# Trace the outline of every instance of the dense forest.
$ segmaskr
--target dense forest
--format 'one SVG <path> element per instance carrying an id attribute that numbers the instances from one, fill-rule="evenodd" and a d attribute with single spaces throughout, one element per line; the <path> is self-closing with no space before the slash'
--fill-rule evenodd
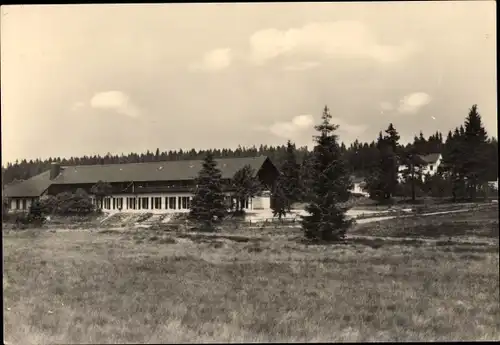
<path id="1" fill-rule="evenodd" d="M 441 153 L 449 166 L 456 165 L 456 173 L 460 172 L 460 166 L 475 164 L 480 165 L 485 179 L 489 181 L 498 179 L 498 143 L 496 138 L 488 137 L 484 129 L 476 105 L 471 110 L 475 123 L 469 124 L 471 112 L 464 124 L 450 131 L 444 136 L 441 132 L 436 132 L 426 137 L 422 132 L 415 136 L 413 142 L 400 146 L 396 130 L 391 123 L 385 133 L 393 131 L 393 139 L 394 153 L 401 164 L 410 151 L 422 156 L 432 153 Z M 74 157 L 66 158 L 56 157 L 45 160 L 25 160 L 8 163 L 6 167 L 2 166 L 2 185 L 8 184 L 14 181 L 27 179 L 49 169 L 52 162 L 58 162 L 66 166 L 79 165 L 114 164 L 180 160 L 202 159 L 210 152 L 214 158 L 247 157 L 259 155 L 267 155 L 280 169 L 287 156 L 287 144 L 279 146 L 261 145 L 257 147 L 239 147 L 235 149 L 226 149 L 161 151 L 158 147 L 155 151 L 148 151 L 144 153 L 131 153 L 127 155 L 115 155 Z M 363 143 L 356 140 L 348 146 L 341 142 L 340 149 L 347 163 L 348 168 L 353 175 L 366 177 L 373 173 L 373 169 L 380 164 L 381 141 L 384 139 L 381 132 L 378 139 Z M 301 171 L 301 175 L 307 176 L 308 158 L 311 153 L 306 147 L 297 147 L 294 152 Z M 469 155 L 466 148 L 472 144 L 471 131 L 481 131 L 479 150 L 474 151 L 474 157 Z M 473 158 L 476 162 L 470 162 Z"/>

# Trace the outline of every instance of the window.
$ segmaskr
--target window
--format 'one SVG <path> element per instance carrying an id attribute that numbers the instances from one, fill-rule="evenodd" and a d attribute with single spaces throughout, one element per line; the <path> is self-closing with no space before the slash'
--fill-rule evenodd
<path id="1" fill-rule="evenodd" d="M 136 199 L 134 197 L 131 197 L 127 198 L 127 209 L 136 209 Z"/>
<path id="2" fill-rule="evenodd" d="M 116 207 L 116 198 L 113 198 L 112 201 L 112 207 L 114 211 Z"/>
<path id="3" fill-rule="evenodd" d="M 169 197 L 168 200 L 169 198 L 168 208 L 170 209 L 174 209 L 175 211 L 176 207 L 176 199 L 178 198 L 174 197 Z"/>
<path id="4" fill-rule="evenodd" d="M 155 197 L 153 198 L 154 203 L 153 206 L 154 204 L 154 209 L 161 209 L 161 204 L 162 198 L 160 197 Z"/>
<path id="5" fill-rule="evenodd" d="M 28 200 L 24 199 L 22 201 L 22 209 L 25 210 L 26 210 L 27 206 L 27 201 Z"/>
<path id="6" fill-rule="evenodd" d="M 433 171 L 433 167 L 434 167 L 431 163 L 430 168 L 430 170 Z"/>
<path id="7" fill-rule="evenodd" d="M 106 198 L 104 201 L 104 208 L 107 209 L 111 209 L 111 202 L 110 198 Z"/>
<path id="8" fill-rule="evenodd" d="M 18 199 L 16 199 L 16 209 L 20 209 L 20 200 Z"/>
<path id="9" fill-rule="evenodd" d="M 119 197 L 121 198 L 116 198 L 116 207 L 118 210 L 122 210 L 123 206 L 123 198 Z"/>
<path id="10" fill-rule="evenodd" d="M 144 197 L 140 199 L 142 199 L 142 206 L 141 204 L 142 209 L 148 209 L 149 207 L 149 199 L 148 197 Z"/>
<path id="11" fill-rule="evenodd" d="M 180 197 L 180 206 L 179 208 L 185 209 L 189 209 L 190 207 L 190 197 Z"/>

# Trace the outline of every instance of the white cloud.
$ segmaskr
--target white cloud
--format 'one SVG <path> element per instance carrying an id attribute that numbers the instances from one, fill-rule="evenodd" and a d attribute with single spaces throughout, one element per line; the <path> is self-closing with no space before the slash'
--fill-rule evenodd
<path id="1" fill-rule="evenodd" d="M 357 21 L 337 21 L 335 22 L 319 22 L 311 23 L 299 28 L 293 28 L 286 30 L 266 29 L 255 32 L 250 38 L 250 60 L 256 64 L 261 64 L 279 56 L 311 55 L 329 58 L 367 58 L 386 63 L 394 62 L 404 59 L 418 50 L 418 46 L 412 42 L 406 42 L 400 45 L 389 45 L 379 43 L 376 36 L 362 23 Z"/>
<path id="2" fill-rule="evenodd" d="M 426 93 L 422 92 L 416 92 L 405 96 L 404 98 L 400 100 L 400 104 L 398 108 L 398 112 L 403 113 L 415 113 L 419 111 L 423 107 L 431 102 L 432 97 Z"/>
<path id="3" fill-rule="evenodd" d="M 137 117 L 140 115 L 140 111 L 137 106 L 132 103 L 127 95 L 120 91 L 107 91 L 95 94 L 90 101 L 90 105 L 92 108 L 101 109 L 112 110 L 120 114 L 132 117 Z"/>
<path id="4" fill-rule="evenodd" d="M 285 139 L 296 140 L 302 139 L 303 135 L 305 132 L 309 133 L 313 131 L 315 123 L 313 116 L 308 114 L 309 115 L 301 115 L 294 117 L 291 121 L 283 122 L 277 122 L 268 127 L 269 128 L 263 127 L 255 128 L 258 130 L 267 131 L 277 136 Z M 357 136 L 365 132 L 368 126 L 364 125 L 356 125 L 350 124 L 339 118 L 332 118 L 331 123 L 339 125 L 339 133 L 343 133 L 352 136 Z"/>
<path id="5" fill-rule="evenodd" d="M 291 121 L 285 122 L 277 122 L 270 126 L 268 130 L 273 134 L 280 137 L 288 139 L 294 139 L 296 136 L 298 134 L 305 129 L 313 127 L 314 120 L 311 115 L 300 115 L 294 117 Z"/>
<path id="6" fill-rule="evenodd" d="M 283 69 L 289 71 L 301 71 L 311 69 L 319 66 L 320 64 L 319 62 L 309 61 L 303 61 L 305 62 L 301 62 L 293 64 L 286 65 Z"/>
<path id="7" fill-rule="evenodd" d="M 190 65 L 190 71 L 218 71 L 227 68 L 231 64 L 232 60 L 232 52 L 230 48 L 223 48 L 221 49 L 217 49 L 210 51 L 205 54 L 200 62 L 196 62 Z"/>

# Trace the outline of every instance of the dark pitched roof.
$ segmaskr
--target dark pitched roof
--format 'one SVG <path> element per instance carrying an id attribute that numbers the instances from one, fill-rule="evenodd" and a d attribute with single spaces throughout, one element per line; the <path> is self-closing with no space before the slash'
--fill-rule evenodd
<path id="1" fill-rule="evenodd" d="M 182 160 L 176 161 L 99 165 L 67 166 L 61 167 L 61 172 L 54 180 L 50 180 L 50 171 L 44 172 L 29 179 L 13 185 L 5 186 L 4 196 L 9 197 L 34 197 L 39 196 L 52 184 L 80 184 L 95 183 L 100 180 L 111 183 L 116 182 L 131 182 L 191 180 L 195 178 L 201 169 L 203 160 Z M 256 174 L 268 158 L 264 156 L 256 157 L 230 158 L 215 159 L 224 179 L 229 179 L 233 177 L 235 173 L 246 165 L 250 165 Z"/>
<path id="2" fill-rule="evenodd" d="M 202 166 L 203 160 L 181 160 L 179 161 L 165 161 L 159 162 L 137 163 L 98 165 L 70 166 L 62 167 L 61 172 L 52 182 L 54 184 L 76 184 L 95 183 L 100 180 L 108 182 L 127 182 L 134 181 L 138 182 L 155 181 L 166 181 L 189 180 L 196 178 Z M 255 173 L 261 168 L 267 158 L 266 156 L 259 156 L 257 157 L 231 158 L 217 159 L 218 167 L 221 170 L 223 179 L 232 178 L 237 171 L 246 165 L 250 165 L 254 169 Z"/>
<path id="3" fill-rule="evenodd" d="M 425 163 L 430 164 L 436 163 L 437 161 L 441 155 L 440 153 L 430 153 L 432 154 L 424 155 L 420 155 L 420 157 Z"/>
<path id="4" fill-rule="evenodd" d="M 49 187 L 52 182 L 50 179 L 50 171 L 46 171 L 31 178 L 27 180 L 22 181 L 7 185 L 4 187 L 3 194 L 6 197 L 35 197 L 39 196 Z"/>

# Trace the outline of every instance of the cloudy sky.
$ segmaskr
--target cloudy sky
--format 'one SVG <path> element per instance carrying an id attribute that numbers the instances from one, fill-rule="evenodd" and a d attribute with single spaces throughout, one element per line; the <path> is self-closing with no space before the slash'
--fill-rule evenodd
<path id="1" fill-rule="evenodd" d="M 285 143 L 288 138 L 300 145 L 311 144 L 312 125 L 318 122 L 325 104 L 329 105 L 342 140 L 348 143 L 354 140 L 370 141 L 392 121 L 405 141 L 421 130 L 427 135 L 438 130 L 445 132 L 462 123 L 471 105 L 477 103 L 489 133 L 497 136 L 495 1 L 395 3 L 330 3 L 111 5 L 1 6 L 1 79 L 2 163 L 27 158 L 137 152 L 159 149 L 226 147 Z"/>

